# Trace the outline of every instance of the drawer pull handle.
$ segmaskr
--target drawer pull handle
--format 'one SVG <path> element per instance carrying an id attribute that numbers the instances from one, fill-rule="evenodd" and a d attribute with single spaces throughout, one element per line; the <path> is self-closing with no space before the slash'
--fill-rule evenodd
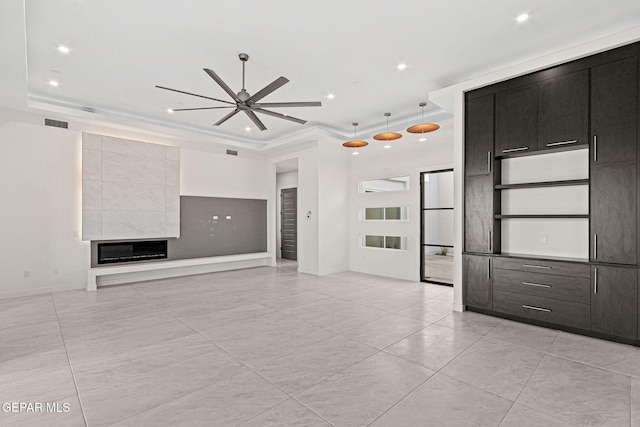
<path id="1" fill-rule="evenodd" d="M 548 266 L 532 265 L 524 264 L 521 266 L 529 268 L 548 269 L 552 269 L 552 267 Z"/>
<path id="2" fill-rule="evenodd" d="M 551 285 L 541 284 L 534 283 L 528 282 L 523 282 L 523 285 L 537 287 L 547 288 L 551 288 L 552 287 Z"/>
<path id="3" fill-rule="evenodd" d="M 579 142 L 576 140 L 566 140 L 568 141 L 564 141 L 549 143 L 547 143 L 546 146 L 549 147 L 564 145 L 573 144 Z"/>
<path id="4" fill-rule="evenodd" d="M 527 305 L 522 305 L 522 307 L 527 309 L 539 311 L 546 312 L 551 312 L 551 310 L 549 309 L 543 308 Z"/>
<path id="5" fill-rule="evenodd" d="M 527 146 L 524 147 L 520 147 L 516 148 L 506 149 L 502 150 L 503 153 L 508 153 L 527 150 L 530 148 Z"/>

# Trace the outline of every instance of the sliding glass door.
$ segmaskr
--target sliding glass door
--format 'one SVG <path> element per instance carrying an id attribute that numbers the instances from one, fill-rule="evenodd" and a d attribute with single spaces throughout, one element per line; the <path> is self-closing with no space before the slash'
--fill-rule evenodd
<path id="1" fill-rule="evenodd" d="M 453 194 L 453 169 L 425 172 L 421 173 L 421 281 L 447 285 L 453 285 Z"/>

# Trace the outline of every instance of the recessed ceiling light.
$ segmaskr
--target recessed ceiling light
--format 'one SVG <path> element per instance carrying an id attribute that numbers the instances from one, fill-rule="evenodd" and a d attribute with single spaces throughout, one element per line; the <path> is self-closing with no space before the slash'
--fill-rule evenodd
<path id="1" fill-rule="evenodd" d="M 387 149 L 391 148 L 391 145 L 388 144 L 383 147 L 383 148 Z"/>
<path id="2" fill-rule="evenodd" d="M 351 155 L 359 155 L 359 152 L 355 151 L 351 153 L 353 154 Z"/>
<path id="3" fill-rule="evenodd" d="M 407 65 L 404 63 L 400 63 L 397 67 L 398 70 L 402 70 L 406 69 Z"/>
<path id="4" fill-rule="evenodd" d="M 419 138 L 418 141 L 421 142 L 427 141 L 427 138 L 423 136 L 424 137 Z"/>
<path id="5" fill-rule="evenodd" d="M 516 19 L 518 21 L 516 22 L 522 23 L 528 20 L 529 19 L 529 15 L 528 13 L 525 13 L 518 15 Z"/>
<path id="6" fill-rule="evenodd" d="M 175 111 L 174 110 L 170 108 L 166 110 L 168 111 L 167 112 L 170 114 L 171 114 Z"/>
<path id="7" fill-rule="evenodd" d="M 59 47 L 58 45 L 58 50 L 62 53 L 68 54 L 69 52 L 70 54 L 70 50 L 67 46 L 61 45 Z"/>
<path id="8" fill-rule="evenodd" d="M 251 130 L 251 129 L 248 125 L 247 128 L 246 126 L 244 130 L 247 132 L 250 132 Z"/>
<path id="9" fill-rule="evenodd" d="M 59 86 L 59 83 L 58 82 L 54 80 L 50 80 L 49 83 L 49 85 L 55 87 Z"/>
<path id="10" fill-rule="evenodd" d="M 332 93 L 329 93 L 327 96 L 328 99 L 334 99 L 335 97 L 336 96 Z"/>

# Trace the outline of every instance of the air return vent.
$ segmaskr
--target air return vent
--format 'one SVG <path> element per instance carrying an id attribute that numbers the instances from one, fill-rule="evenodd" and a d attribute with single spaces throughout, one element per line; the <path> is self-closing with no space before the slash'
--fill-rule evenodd
<path id="1" fill-rule="evenodd" d="M 44 120 L 44 125 L 47 126 L 68 129 L 68 122 L 57 120 L 46 118 Z"/>
<path id="2" fill-rule="evenodd" d="M 227 155 L 237 156 L 238 155 L 238 151 L 237 150 L 233 150 L 227 149 L 226 152 Z"/>

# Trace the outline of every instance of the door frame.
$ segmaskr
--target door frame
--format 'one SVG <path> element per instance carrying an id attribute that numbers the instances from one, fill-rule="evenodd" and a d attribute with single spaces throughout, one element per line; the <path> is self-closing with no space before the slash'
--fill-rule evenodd
<path id="1" fill-rule="evenodd" d="M 425 171 L 419 172 L 419 178 L 420 204 L 419 208 L 420 222 L 420 249 L 419 253 L 420 259 L 419 266 L 420 264 L 420 280 L 421 282 L 434 284 L 453 287 L 453 283 L 449 283 L 425 279 L 425 263 L 424 258 L 425 254 L 424 233 L 424 190 L 423 185 L 424 179 L 424 175 L 445 172 L 454 172 L 454 168 L 450 166 L 450 168 Z M 443 245 L 443 247 L 449 247 L 453 252 L 454 246 Z M 452 209 L 455 213 L 455 201 Z M 455 190 L 455 182 L 454 184 L 454 192 Z"/>

